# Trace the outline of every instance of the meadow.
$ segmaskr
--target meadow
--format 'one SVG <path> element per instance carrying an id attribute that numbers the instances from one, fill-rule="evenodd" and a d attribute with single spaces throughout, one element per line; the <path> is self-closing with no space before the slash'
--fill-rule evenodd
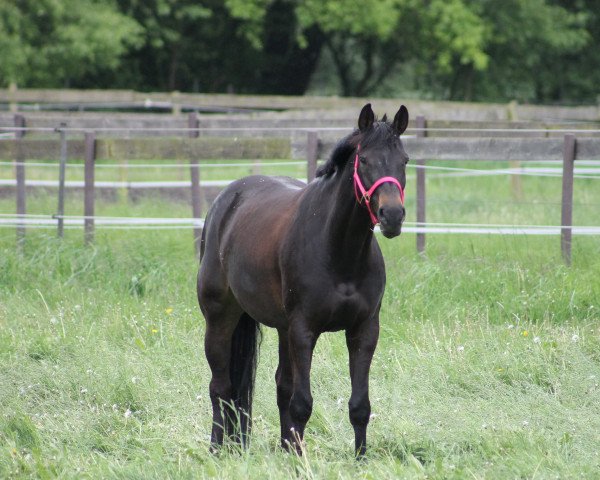
<path id="1" fill-rule="evenodd" d="M 393 241 L 378 237 L 386 259 L 388 281 L 381 318 L 381 336 L 371 372 L 372 421 L 369 428 L 367 462 L 356 462 L 352 453 L 353 436 L 346 409 L 350 390 L 347 354 L 343 334 L 325 334 L 318 341 L 313 364 L 314 411 L 307 427 L 305 457 L 284 453 L 278 447 L 279 422 L 275 398 L 276 334 L 264 328 L 258 372 L 251 445 L 247 451 L 208 452 L 210 428 L 209 371 L 202 350 L 204 324 L 195 299 L 196 262 L 190 230 L 98 230 L 94 246 L 83 246 L 81 230 L 68 230 L 61 242 L 52 230 L 29 230 L 22 254 L 16 252 L 14 229 L 0 229 L 0 478 L 458 478 L 600 478 L 600 238 L 574 237 L 572 267 L 562 264 L 558 237 L 471 235 L 428 235 L 426 257 L 416 254 L 414 236 L 404 234 Z M 428 182 L 430 221 L 557 224 L 560 213 L 560 178 L 523 178 L 523 193 L 516 198 L 507 177 L 450 179 L 432 177 Z M 189 216 L 189 206 L 164 198 L 143 198 L 133 203 L 124 195 L 97 204 L 100 215 Z M 596 180 L 576 180 L 575 224 L 600 225 L 600 195 Z M 30 213 L 51 213 L 55 207 L 55 195 L 42 192 L 27 199 Z M 67 211 L 81 214 L 81 197 L 69 195 Z M 1 198 L 1 213 L 14 212 L 14 200 Z"/>

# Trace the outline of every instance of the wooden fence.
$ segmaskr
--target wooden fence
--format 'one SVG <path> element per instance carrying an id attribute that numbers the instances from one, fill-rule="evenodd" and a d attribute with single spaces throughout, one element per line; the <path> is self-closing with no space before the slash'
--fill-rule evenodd
<path id="1" fill-rule="evenodd" d="M 203 161 L 211 159 L 268 159 L 301 158 L 306 160 L 308 181 L 314 178 L 317 160 L 327 158 L 335 143 L 327 137 L 322 139 L 317 130 L 305 132 L 302 142 L 298 136 L 292 138 L 222 138 L 202 137 L 197 135 L 198 119 L 192 115 L 186 137 L 170 138 L 100 138 L 93 132 L 85 132 L 80 140 L 67 140 L 64 134 L 58 140 L 28 138 L 20 133 L 16 138 L 0 141 L 0 159 L 14 159 L 16 176 L 16 214 L 21 217 L 26 214 L 26 165 L 28 161 L 55 158 L 59 151 L 62 164 L 70 159 L 85 159 L 84 192 L 85 241 L 89 243 L 94 239 L 95 165 L 97 160 L 123 160 L 162 159 L 181 160 L 189 163 L 193 219 L 200 219 L 202 211 L 201 199 L 200 166 Z M 424 117 L 416 119 L 418 135 L 404 140 L 406 150 L 418 167 L 425 167 L 430 160 L 518 161 L 522 162 L 546 160 L 562 161 L 563 168 L 561 230 L 561 247 L 565 262 L 570 263 L 573 197 L 573 173 L 575 160 L 600 160 L 600 138 L 578 138 L 573 134 L 549 138 L 460 138 L 428 137 Z M 417 225 L 426 226 L 426 212 L 425 169 L 417 168 L 416 200 Z M 419 252 L 425 252 L 425 233 L 417 234 L 417 248 Z M 17 226 L 18 243 L 23 241 L 26 227 L 22 224 Z M 64 173 L 59 183 L 59 196 L 64 194 Z M 199 246 L 200 229 L 196 228 L 194 236 L 197 247 Z"/>
<path id="2" fill-rule="evenodd" d="M 357 113 L 363 105 L 370 101 L 377 107 L 377 111 L 395 112 L 401 103 L 405 103 L 413 116 L 422 115 L 431 118 L 449 120 L 506 121 L 551 119 L 555 121 L 600 121 L 600 106 L 557 106 L 523 105 L 513 102 L 507 104 L 491 103 L 404 100 L 384 98 L 378 99 L 350 98 L 307 96 L 282 96 L 215 94 L 197 94 L 174 92 L 138 92 L 126 90 L 90 90 L 14 89 L 0 89 L 0 103 L 8 104 L 13 112 L 25 109 L 74 109 L 84 110 L 88 108 L 113 109 L 125 108 L 148 109 L 162 109 L 178 114 L 184 111 L 212 111 L 315 110 L 348 110 Z"/>
<path id="3" fill-rule="evenodd" d="M 7 136 L 14 135 L 17 119 L 25 124 L 20 127 L 26 127 L 28 136 L 47 136 L 60 127 L 75 131 L 93 130 L 103 137 L 132 137 L 187 136 L 190 122 L 198 127 L 196 136 L 251 137 L 288 137 L 298 134 L 302 137 L 307 129 L 319 129 L 321 137 L 339 138 L 344 131 L 349 131 L 356 123 L 357 111 L 345 111 L 309 112 L 269 112 L 252 115 L 204 115 L 191 112 L 188 116 L 150 113 L 120 113 L 110 114 L 93 112 L 24 112 L 17 115 L 9 112 L 0 112 L 0 134 Z M 445 120 L 436 118 L 428 121 L 428 137 L 458 136 L 463 137 L 483 136 L 490 137 L 543 137 L 562 136 L 567 131 L 577 132 L 578 136 L 597 136 L 600 129 L 600 122 L 563 122 L 556 120 L 535 121 Z M 416 120 L 410 119 L 408 133 L 416 133 L 417 125 Z"/>

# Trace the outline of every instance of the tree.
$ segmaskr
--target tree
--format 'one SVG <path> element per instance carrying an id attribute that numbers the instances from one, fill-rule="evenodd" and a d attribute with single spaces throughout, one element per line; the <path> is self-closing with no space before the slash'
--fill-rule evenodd
<path id="1" fill-rule="evenodd" d="M 141 29 L 135 21 L 119 13 L 111 0 L 65 0 L 61 1 L 45 0 L 10 0 L 0 3 L 0 83 L 5 84 L 13 82 L 23 86 L 63 86 L 85 75 L 92 75 L 102 69 L 116 69 L 125 51 L 139 44 Z"/>
<path id="2" fill-rule="evenodd" d="M 351 0 L 307 0 L 298 5 L 297 14 L 303 27 L 318 26 L 325 36 L 324 42 L 332 57 L 340 82 L 343 95 L 363 96 L 372 91 L 391 73 L 398 64 L 416 60 L 434 70 L 449 71 L 455 61 L 461 64 L 469 64 L 480 70 L 487 65 L 487 55 L 483 52 L 486 36 L 485 23 L 464 0 L 431 0 L 427 2 L 416 0 L 365 0 L 358 2 Z"/>
<path id="3" fill-rule="evenodd" d="M 260 60 L 256 67 L 260 71 L 255 88 L 256 92 L 261 93 L 301 95 L 305 92 L 317 65 L 323 45 L 324 37 L 319 28 L 315 26 L 309 27 L 303 32 L 302 41 L 298 39 L 299 21 L 295 14 L 295 2 L 288 0 L 275 0 L 267 7 L 262 36 L 262 49 L 260 53 Z"/>
<path id="4" fill-rule="evenodd" d="M 581 0 L 573 2 L 572 0 L 562 0 L 557 3 L 569 11 L 571 18 L 577 19 L 579 24 L 585 28 L 585 34 L 588 39 L 584 45 L 577 49 L 562 51 L 549 66 L 546 81 L 550 89 L 545 89 L 543 101 L 558 101 L 600 103 L 600 47 L 600 0 Z"/>
<path id="5" fill-rule="evenodd" d="M 205 0 L 201 4 L 195 0 L 118 0 L 122 12 L 134 19 L 143 27 L 144 39 L 141 48 L 128 54 L 127 62 L 130 67 L 128 78 L 107 78 L 107 81 L 122 82 L 139 89 L 221 91 L 249 78 L 242 62 L 243 58 L 252 58 L 261 48 L 260 35 L 262 31 L 262 21 L 267 0 Z M 242 67 L 232 75 L 235 64 Z"/>
<path id="6" fill-rule="evenodd" d="M 590 36 L 585 27 L 587 14 L 569 10 L 548 0 L 484 0 L 477 4 L 490 32 L 485 50 L 490 59 L 488 68 L 477 72 L 465 72 L 455 68 L 452 73 L 454 85 L 469 85 L 468 89 L 455 88 L 450 97 L 460 99 L 512 99 L 541 102 L 560 99 L 562 95 L 560 91 L 569 56 L 574 56 L 589 43 Z"/>

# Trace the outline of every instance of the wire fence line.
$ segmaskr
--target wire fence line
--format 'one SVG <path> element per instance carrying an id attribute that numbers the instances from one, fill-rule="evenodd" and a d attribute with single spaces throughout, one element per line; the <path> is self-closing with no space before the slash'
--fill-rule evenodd
<path id="1" fill-rule="evenodd" d="M 190 188 L 190 181 L 95 181 L 95 188 L 126 189 L 160 189 Z M 24 187 L 45 187 L 58 188 L 60 184 L 58 180 L 25 180 Z M 203 187 L 225 187 L 235 180 L 202 180 L 198 184 Z M 68 188 L 85 188 L 86 184 L 85 180 L 73 180 L 71 181 L 65 181 L 63 185 Z M 14 179 L 0 179 L 0 186 L 16 187 L 19 183 Z"/>
<path id="2" fill-rule="evenodd" d="M 562 168 L 534 167 L 500 168 L 487 169 L 410 164 L 406 166 L 410 169 L 438 170 L 457 173 L 442 175 L 432 175 L 432 177 L 439 177 L 492 175 L 554 176 L 562 178 Z M 266 161 L 259 159 L 252 159 L 245 162 L 203 162 L 198 165 L 199 169 L 253 167 L 306 166 L 306 161 Z M 151 168 L 164 169 L 174 169 L 189 168 L 189 163 L 162 164 L 158 163 L 130 163 L 124 160 L 120 163 L 96 163 L 94 168 L 109 169 L 147 169 Z M 581 178 L 600 179 L 600 168 L 593 168 L 597 166 L 600 167 L 600 161 L 592 160 L 581 160 L 581 166 L 574 166 L 574 172 L 575 178 Z M 14 162 L 0 161 L 0 166 L 24 166 L 46 168 L 58 168 L 60 163 L 52 162 Z M 79 163 L 67 163 L 66 168 L 82 169 L 86 165 Z M 534 163 L 547 163 L 555 165 L 561 163 L 557 161 L 540 161 Z"/>
<path id="3" fill-rule="evenodd" d="M 424 165 L 408 165 L 412 169 L 434 170 L 449 172 L 430 175 L 429 178 L 445 178 L 512 175 L 516 176 L 547 177 L 562 178 L 562 168 L 529 167 L 481 169 Z M 188 181 L 97 181 L 96 186 L 100 188 L 182 188 L 189 187 Z M 200 164 L 198 169 L 211 168 L 253 167 L 294 166 L 305 165 L 305 162 L 272 162 L 241 163 L 237 162 L 232 164 L 223 163 L 217 164 Z M 600 168 L 593 168 L 575 167 L 573 177 L 577 179 L 600 179 Z M 24 185 L 35 187 L 57 187 L 60 182 L 49 180 L 26 180 Z M 44 163 L 32 164 L 25 162 L 0 162 L 0 165 L 24 165 L 50 168 L 59 168 L 59 163 Z M 188 168 L 190 164 L 173 164 L 169 165 L 146 164 L 142 165 L 131 165 L 135 168 L 147 169 L 155 167 L 160 168 Z M 225 186 L 234 181 L 234 179 L 226 179 L 222 180 L 200 180 L 200 186 Z M 95 168 L 101 167 L 105 168 L 128 169 L 127 164 L 96 164 Z M 83 181 L 66 181 L 64 186 L 74 188 L 81 188 L 85 185 Z M 0 179 L 0 186 L 16 186 L 17 181 L 13 179 Z M 85 166 L 78 163 L 77 168 L 81 169 Z M 297 179 L 306 182 L 308 178 L 299 178 Z"/>
<path id="4" fill-rule="evenodd" d="M 260 166 L 302 166 L 306 165 L 306 161 L 284 161 L 280 162 L 276 161 L 272 162 L 257 159 L 244 162 L 202 163 L 198 166 L 201 168 L 224 168 L 237 167 Z M 141 164 L 125 162 L 123 163 L 96 163 L 95 168 L 132 169 L 139 169 L 154 168 L 165 169 L 188 168 L 190 163 L 164 164 L 153 163 L 149 164 Z M 0 166 L 15 166 L 20 165 L 47 168 L 55 168 L 60 165 L 55 162 L 12 162 L 0 161 Z M 65 166 L 68 168 L 84 168 L 84 165 L 80 163 L 72 163 Z"/>
<path id="5" fill-rule="evenodd" d="M 125 217 L 85 216 L 32 215 L 23 216 L 6 214 L 0 214 L 0 227 L 9 227 L 13 228 L 18 225 L 24 225 L 37 228 L 56 228 L 59 217 L 64 220 L 65 228 L 83 228 L 85 220 L 93 219 L 99 228 L 120 229 L 182 229 L 203 228 L 205 219 L 185 218 Z M 560 235 L 563 226 L 557 225 L 529 225 L 470 223 L 455 223 L 433 222 L 422 225 L 415 222 L 405 222 L 403 228 L 404 233 L 460 234 L 509 235 Z M 573 233 L 580 235 L 600 235 L 600 226 L 572 226 Z"/>

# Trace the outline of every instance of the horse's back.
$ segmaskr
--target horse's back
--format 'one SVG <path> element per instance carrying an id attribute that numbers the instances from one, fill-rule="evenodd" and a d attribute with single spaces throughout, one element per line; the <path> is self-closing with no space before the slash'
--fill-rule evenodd
<path id="1" fill-rule="evenodd" d="M 272 177 L 260 175 L 253 175 L 234 181 L 219 194 L 210 209 L 205 226 L 208 236 L 215 227 L 222 233 L 229 227 L 237 227 L 240 223 L 252 225 L 274 224 L 279 221 L 286 208 L 292 208 L 305 184 L 298 180 L 288 177 Z"/>

